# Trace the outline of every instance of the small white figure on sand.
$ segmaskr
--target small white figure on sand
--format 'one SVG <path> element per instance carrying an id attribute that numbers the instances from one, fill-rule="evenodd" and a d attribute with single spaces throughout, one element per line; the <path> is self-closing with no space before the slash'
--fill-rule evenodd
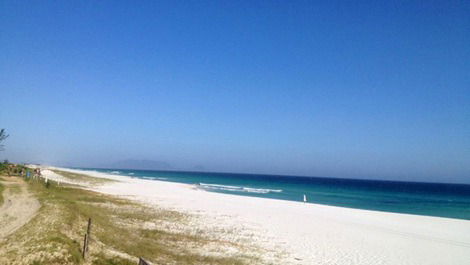
<path id="1" fill-rule="evenodd" d="M 307 202 L 307 198 L 305 194 L 303 196 L 303 201 L 306 202 Z"/>

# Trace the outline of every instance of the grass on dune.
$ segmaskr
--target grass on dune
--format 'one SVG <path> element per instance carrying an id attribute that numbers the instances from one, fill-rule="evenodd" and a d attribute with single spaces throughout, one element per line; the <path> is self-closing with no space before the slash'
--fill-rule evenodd
<path id="1" fill-rule="evenodd" d="M 74 173 L 65 171 L 57 170 L 51 170 L 55 173 L 74 181 L 80 182 L 84 182 L 92 184 L 92 185 L 103 184 L 111 182 L 115 182 L 115 180 L 103 178 L 99 178 L 90 176 L 87 175 Z"/>
<path id="2" fill-rule="evenodd" d="M 38 197 L 42 206 L 37 216 L 29 223 L 10 236 L 7 241 L 0 243 L 0 264 L 113 264 L 118 265 L 137 264 L 137 257 L 144 257 L 155 264 L 250 264 L 257 263 L 258 259 L 256 255 L 236 254 L 245 252 L 240 251 L 230 255 L 222 255 L 204 254 L 201 250 L 224 248 L 231 249 L 244 247 L 218 240 L 204 234 L 196 234 L 177 227 L 191 227 L 190 221 L 192 217 L 171 210 L 159 210 L 126 200 L 64 185 L 58 186 L 52 181 L 48 188 L 42 183 L 35 181 L 29 181 L 29 189 Z M 82 260 L 81 247 L 88 217 L 92 218 L 90 249 L 89 255 L 86 260 Z"/>
<path id="3" fill-rule="evenodd" d="M 3 195 L 4 187 L 0 181 L 0 206 L 1 205 L 3 204 Z M 1 181 L 3 181 L 3 180 L 1 177 L 0 180 Z"/>
<path id="4" fill-rule="evenodd" d="M 0 178 L 0 205 L 2 205 L 4 200 L 3 193 L 5 189 L 5 187 L 2 183 L 2 181 L 5 181 L 5 179 L 1 177 Z"/>

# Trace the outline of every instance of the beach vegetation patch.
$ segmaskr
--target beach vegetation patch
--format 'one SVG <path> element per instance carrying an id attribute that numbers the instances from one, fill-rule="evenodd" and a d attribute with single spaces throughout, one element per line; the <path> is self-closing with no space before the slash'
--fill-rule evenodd
<path id="1" fill-rule="evenodd" d="M 132 201 L 87 190 L 64 184 L 59 185 L 53 181 L 49 181 L 48 189 L 43 181 L 31 179 L 27 181 L 29 190 L 37 197 L 41 204 L 38 214 L 27 224 L 8 237 L 5 241 L 0 242 L 0 264 L 87 264 L 114 264 L 118 265 L 137 264 L 138 257 L 144 257 L 154 264 L 231 264 L 235 265 L 248 264 L 260 264 L 259 249 L 255 248 L 250 249 L 241 243 L 218 239 L 207 232 L 202 231 L 193 227 L 194 216 L 176 211 L 148 206 Z M 83 259 L 82 248 L 88 217 L 92 219 L 88 253 Z M 78 178 L 83 177 L 69 174 L 67 177 Z"/>
<path id="2" fill-rule="evenodd" d="M 4 187 L 1 182 L 0 182 L 0 205 L 4 204 L 3 203 L 3 195 Z M 4 180 L 0 178 L 0 181 L 1 181 L 2 181 Z"/>
<path id="3" fill-rule="evenodd" d="M 93 186 L 100 185 L 113 182 L 116 182 L 116 180 L 106 178 L 102 178 L 94 177 L 87 175 L 75 173 L 65 171 L 57 170 L 52 170 L 53 172 L 62 176 L 70 180 L 75 183 L 80 183 Z"/>

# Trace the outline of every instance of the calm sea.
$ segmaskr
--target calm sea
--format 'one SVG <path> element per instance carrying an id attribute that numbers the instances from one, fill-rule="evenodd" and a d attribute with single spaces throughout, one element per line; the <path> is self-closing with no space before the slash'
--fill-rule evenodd
<path id="1" fill-rule="evenodd" d="M 197 185 L 201 188 L 211 192 L 217 192 L 248 196 L 297 201 L 302 201 L 305 193 L 308 202 L 329 205 L 372 210 L 463 219 L 470 220 L 470 185 L 405 182 L 327 178 L 245 174 L 219 173 L 191 172 L 113 169 L 79 168 L 85 170 L 90 170 L 138 178 L 160 180 Z"/>

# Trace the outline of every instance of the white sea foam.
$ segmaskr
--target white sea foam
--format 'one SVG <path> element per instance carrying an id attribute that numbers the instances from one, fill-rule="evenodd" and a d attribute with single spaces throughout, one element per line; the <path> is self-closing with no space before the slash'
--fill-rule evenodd
<path id="1" fill-rule="evenodd" d="M 128 174 L 130 175 L 134 175 L 134 173 L 132 172 L 130 173 Z"/>
<path id="2" fill-rule="evenodd" d="M 136 177 L 138 178 L 150 180 L 167 180 L 167 178 L 161 177 L 155 177 L 143 176 L 139 176 L 141 177 Z"/>
<path id="3" fill-rule="evenodd" d="M 121 171 L 112 171 L 109 173 L 114 174 L 121 174 Z"/>
<path id="4" fill-rule="evenodd" d="M 283 191 L 279 189 L 271 189 L 255 188 L 247 187 L 233 186 L 227 185 L 213 184 L 199 183 L 199 184 L 203 189 L 216 190 L 230 191 L 239 192 L 246 192 L 251 193 L 266 194 L 272 192 L 276 192 L 278 193 Z"/>

